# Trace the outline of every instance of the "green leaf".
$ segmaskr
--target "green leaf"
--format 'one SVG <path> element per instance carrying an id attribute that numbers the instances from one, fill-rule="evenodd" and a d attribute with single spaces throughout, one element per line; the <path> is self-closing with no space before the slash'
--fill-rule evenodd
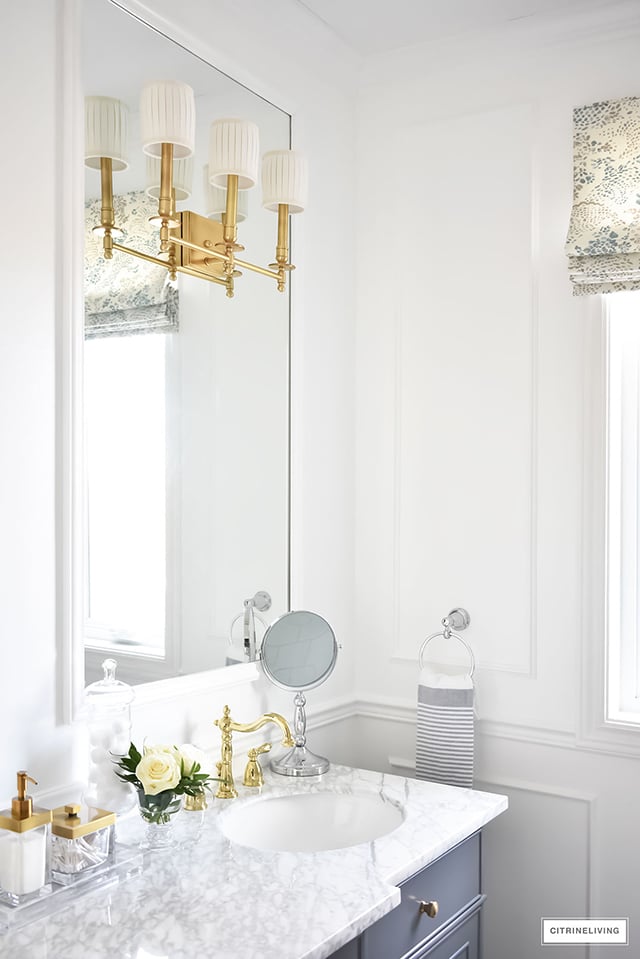
<path id="1" fill-rule="evenodd" d="M 155 795 L 154 800 L 155 800 L 154 805 L 156 805 L 159 810 L 164 811 L 172 801 L 175 794 L 174 790 L 166 790 Z"/>
<path id="2" fill-rule="evenodd" d="M 115 772 L 119 779 L 137 786 L 141 784 L 136 774 L 131 773 L 126 774 Z"/>

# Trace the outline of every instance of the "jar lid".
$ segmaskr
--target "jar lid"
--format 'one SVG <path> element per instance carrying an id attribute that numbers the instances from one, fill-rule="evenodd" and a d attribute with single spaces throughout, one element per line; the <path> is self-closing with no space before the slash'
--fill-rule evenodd
<path id="1" fill-rule="evenodd" d="M 85 689 L 85 703 L 90 706 L 107 707 L 125 706 L 130 704 L 136 696 L 133 687 L 115 678 L 115 674 L 117 667 L 117 661 L 112 658 L 107 658 L 101 663 L 104 673 L 104 678 L 89 685 Z"/>
<path id="2" fill-rule="evenodd" d="M 54 835 L 69 839 L 73 839 L 90 834 L 115 823 L 116 815 L 112 812 L 92 807 L 84 807 L 79 804 L 68 804 L 53 810 L 52 831 Z"/>

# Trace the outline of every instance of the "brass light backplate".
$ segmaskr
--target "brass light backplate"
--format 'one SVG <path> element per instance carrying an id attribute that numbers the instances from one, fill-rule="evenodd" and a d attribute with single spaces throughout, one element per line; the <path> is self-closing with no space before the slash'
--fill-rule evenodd
<path id="1" fill-rule="evenodd" d="M 223 244 L 223 227 L 221 223 L 190 211 L 184 211 L 180 213 L 181 226 L 169 231 L 169 237 L 177 237 L 196 245 L 219 253 L 221 248 L 216 249 L 217 244 Z M 207 279 L 214 277 L 221 278 L 223 274 L 224 261 L 220 259 L 210 258 L 204 253 L 176 244 L 176 268 L 180 271 L 203 277 Z"/>

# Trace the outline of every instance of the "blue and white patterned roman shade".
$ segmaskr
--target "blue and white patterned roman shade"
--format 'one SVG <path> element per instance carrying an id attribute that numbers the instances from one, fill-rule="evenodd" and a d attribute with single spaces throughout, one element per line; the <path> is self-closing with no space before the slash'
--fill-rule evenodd
<path id="1" fill-rule="evenodd" d="M 168 278 L 168 272 L 160 266 L 115 250 L 113 259 L 108 261 L 103 258 L 102 239 L 92 233 L 93 226 L 100 223 L 101 200 L 98 198 L 85 203 L 85 338 L 153 332 L 172 332 L 178 330 L 178 289 Z M 140 190 L 114 197 L 115 222 L 124 231 L 123 244 L 154 256 L 158 256 L 158 234 L 148 223 L 149 217 L 157 214 L 157 203 Z"/>
<path id="2" fill-rule="evenodd" d="M 574 176 L 573 204 L 566 246 L 573 292 L 578 295 L 640 289 L 640 97 L 628 97 L 623 99 L 599 102 L 575 109 L 573 142 Z"/>

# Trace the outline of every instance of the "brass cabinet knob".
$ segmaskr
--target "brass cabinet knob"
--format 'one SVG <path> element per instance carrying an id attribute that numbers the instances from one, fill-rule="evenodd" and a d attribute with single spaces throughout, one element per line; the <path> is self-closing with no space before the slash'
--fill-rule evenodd
<path id="1" fill-rule="evenodd" d="M 421 914 L 426 913 L 430 918 L 434 918 L 438 915 L 439 905 L 437 901 L 421 901 L 419 905 L 419 913 Z"/>

